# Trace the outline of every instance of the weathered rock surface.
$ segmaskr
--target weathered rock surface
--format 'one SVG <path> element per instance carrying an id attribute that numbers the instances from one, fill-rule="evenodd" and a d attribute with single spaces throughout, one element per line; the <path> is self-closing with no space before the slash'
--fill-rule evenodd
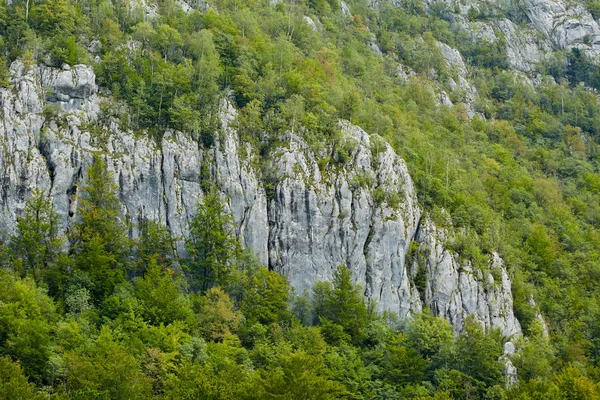
<path id="1" fill-rule="evenodd" d="M 437 315 L 442 316 L 451 322 L 457 332 L 462 330 L 467 316 L 472 315 L 484 325 L 499 328 L 506 337 L 521 335 L 521 327 L 514 314 L 510 279 L 501 259 L 496 253 L 492 255 L 487 273 L 474 268 L 468 260 L 460 261 L 457 256 L 444 248 L 443 244 L 447 238 L 447 232 L 436 228 L 432 222 L 428 220 L 421 224 L 416 240 L 419 244 L 418 255 L 415 259 L 412 268 L 413 280 L 419 272 L 425 274 L 424 305 L 428 307 Z"/>
<path id="2" fill-rule="evenodd" d="M 105 158 L 119 188 L 123 218 L 135 223 L 147 219 L 165 223 L 176 237 L 185 237 L 202 195 L 204 178 L 212 180 L 223 194 L 244 244 L 254 250 L 262 262 L 283 273 L 298 292 L 308 291 L 317 280 L 330 280 L 337 265 L 346 263 L 369 297 L 375 300 L 380 310 L 393 310 L 403 319 L 426 306 L 447 319 L 460 331 L 467 315 L 473 315 L 486 326 L 499 328 L 508 336 L 520 333 L 519 325 L 513 313 L 510 281 L 501 260 L 495 255 L 489 269 L 497 271 L 496 278 L 457 261 L 457 257 L 444 249 L 440 231 L 423 217 L 412 181 L 404 162 L 380 137 L 367 135 L 362 129 L 345 122 L 341 122 L 342 138 L 340 142 L 313 149 L 292 133 L 264 160 L 270 167 L 270 182 L 274 185 L 268 196 L 262 176 L 247 160 L 253 150 L 242 144 L 234 128 L 235 110 L 225 102 L 221 114 L 222 125 L 211 148 L 204 148 L 184 133 L 168 131 L 159 142 L 121 128 L 117 120 L 102 113 L 100 104 L 109 100 L 98 97 L 93 70 L 82 65 L 55 70 L 44 67 L 27 68 L 17 61 L 11 68 L 14 90 L 1 89 L 0 161 L 2 184 L 0 200 L 0 228 L 7 235 L 14 231 L 15 223 L 32 191 L 38 189 L 51 196 L 66 230 L 77 215 L 77 191 L 95 154 Z M 417 243 L 425 261 L 426 288 L 416 288 L 412 269 L 406 267 L 412 241 Z M 329 155 L 331 159 L 328 164 L 320 161 Z M 130 235 L 138 236 L 137 229 L 133 228 Z M 181 242 L 178 250 L 185 251 Z"/>
<path id="3" fill-rule="evenodd" d="M 545 37 L 551 40 L 553 44 L 559 48 L 563 49 L 578 43 L 588 43 L 596 50 L 600 49 L 600 29 L 597 23 L 591 15 L 580 2 L 565 1 L 557 0 L 528 0 L 527 5 L 526 12 L 534 28 L 543 33 Z"/>
<path id="4" fill-rule="evenodd" d="M 350 268 L 369 296 L 377 301 L 380 308 L 399 310 L 404 317 L 409 311 L 410 289 L 404 263 L 410 239 L 415 233 L 420 215 L 413 186 L 404 163 L 393 151 L 390 146 L 375 138 L 375 143 L 362 129 L 343 123 L 342 128 L 346 135 L 344 148 L 350 148 L 347 161 L 327 170 L 325 175 L 319 168 L 317 155 L 307 150 L 302 142 L 293 143 L 290 149 L 282 149 L 273 162 L 280 180 L 269 210 L 270 231 L 269 252 L 270 266 L 288 276 L 292 285 L 301 292 L 310 289 L 316 280 L 330 280 L 337 265 L 344 264 Z"/>

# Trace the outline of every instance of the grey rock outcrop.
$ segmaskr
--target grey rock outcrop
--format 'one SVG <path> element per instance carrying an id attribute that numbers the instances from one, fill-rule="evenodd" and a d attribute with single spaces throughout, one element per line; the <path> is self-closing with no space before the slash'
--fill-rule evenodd
<path id="1" fill-rule="evenodd" d="M 526 73 L 535 73 L 546 54 L 556 50 L 562 50 L 576 47 L 587 53 L 597 62 L 600 54 L 600 27 L 592 15 L 581 2 L 565 0 L 525 0 L 519 3 L 501 2 L 490 0 L 423 0 L 424 6 L 431 10 L 434 5 L 443 4 L 446 14 L 445 18 L 452 21 L 453 25 L 467 32 L 473 41 L 486 41 L 492 43 L 502 39 L 506 47 L 507 63 L 515 70 Z M 385 2 L 401 8 L 403 2 L 395 0 L 371 0 L 369 5 L 376 10 Z M 469 15 L 470 9 L 488 14 L 484 20 L 470 20 Z"/>
<path id="2" fill-rule="evenodd" d="M 597 23 L 591 15 L 580 2 L 575 2 L 555 0 L 528 0 L 527 15 L 531 21 L 533 27 L 544 34 L 557 47 L 563 49 L 578 43 L 589 43 L 595 50 L 600 49 L 600 29 Z"/>
<path id="3" fill-rule="evenodd" d="M 411 292 L 404 264 L 410 239 L 415 233 L 420 215 L 412 182 L 404 163 L 385 142 L 379 139 L 374 141 L 360 128 L 344 123 L 341 127 L 346 134 L 344 149 L 349 149 L 345 163 L 323 174 L 318 165 L 319 155 L 309 151 L 303 142 L 295 142 L 274 159 L 274 166 L 280 180 L 269 210 L 270 232 L 269 259 L 272 267 L 287 276 L 294 287 L 301 292 L 310 289 L 316 280 L 330 280 L 337 265 L 344 264 L 350 268 L 367 295 L 377 301 L 380 308 L 398 310 L 401 316 L 408 316 Z"/>
<path id="4" fill-rule="evenodd" d="M 503 354 L 499 360 L 504 363 L 503 373 L 505 380 L 505 387 L 509 388 L 514 386 L 519 383 L 518 377 L 518 373 L 517 369 L 512 362 L 512 358 L 513 358 L 516 352 L 516 347 L 511 341 L 507 341 L 509 342 L 504 343 L 503 350 Z"/>
<path id="5" fill-rule="evenodd" d="M 346 264 L 369 297 L 376 301 L 380 310 L 392 310 L 404 319 L 426 306 L 450 321 L 459 332 L 467 315 L 472 315 L 487 327 L 499 327 L 508 337 L 521 331 L 512 310 L 510 281 L 501 260 L 495 255 L 489 266 L 495 277 L 471 267 L 444 248 L 443 233 L 423 216 L 410 175 L 404 162 L 384 140 L 346 122 L 340 122 L 341 140 L 335 143 L 310 146 L 290 131 L 282 140 L 285 144 L 273 150 L 262 162 L 268 164 L 270 190 L 265 189 L 263 173 L 252 167 L 253 149 L 241 142 L 235 129 L 235 109 L 225 101 L 222 106 L 221 121 L 213 146 L 205 148 L 181 132 L 167 131 L 159 142 L 122 128 L 117 118 L 104 115 L 102 104 L 108 102 L 112 109 L 120 109 L 118 103 L 99 96 L 92 69 L 82 65 L 56 70 L 44 67 L 26 67 L 17 61 L 11 68 L 14 90 L 0 89 L 1 111 L 0 160 L 2 184 L 0 195 L 0 228 L 6 235 L 14 232 L 16 218 L 21 215 L 32 190 L 38 189 L 51 196 L 66 230 L 77 216 L 77 194 L 95 154 L 104 158 L 118 185 L 123 218 L 133 222 L 132 236 L 137 236 L 136 223 L 146 219 L 166 224 L 175 237 L 185 238 L 203 193 L 203 183 L 208 177 L 222 193 L 243 243 L 255 251 L 263 263 L 287 276 L 292 286 L 300 293 L 311 288 L 317 280 L 330 280 L 337 265 Z M 426 288 L 415 286 L 414 266 L 407 263 L 413 242 L 417 244 L 425 264 Z M 178 251 L 185 252 L 183 243 L 179 242 Z"/>
<path id="6" fill-rule="evenodd" d="M 424 305 L 428 307 L 437 315 L 442 316 L 451 322 L 457 332 L 462 331 L 467 316 L 472 315 L 485 326 L 500 329 L 505 337 L 511 337 L 521 334 L 521 327 L 513 312 L 511 285 L 507 272 L 500 257 L 496 254 L 492 255 L 489 265 L 489 271 L 485 272 L 472 266 L 468 260 L 460 261 L 456 255 L 445 249 L 443 244 L 448 238 L 448 233 L 443 230 L 436 228 L 432 222 L 428 220 L 421 224 L 416 240 L 419 244 L 418 256 L 412 268 L 412 274 L 414 278 L 419 271 L 425 272 Z"/>
<path id="7" fill-rule="evenodd" d="M 319 26 L 317 24 L 314 19 L 308 16 L 303 16 L 303 19 L 306 24 L 310 27 L 312 31 L 317 32 L 321 31 L 320 30 Z"/>
<path id="8" fill-rule="evenodd" d="M 478 96 L 477 89 L 468 80 L 468 69 L 459 51 L 443 43 L 439 42 L 437 44 L 443 57 L 446 61 L 447 66 L 453 76 L 449 78 L 448 86 L 454 94 L 467 107 L 467 113 L 470 118 L 476 115 L 472 104 Z M 441 100 L 441 104 L 446 104 L 449 100 L 451 105 L 452 103 L 448 97 L 448 101 Z"/>

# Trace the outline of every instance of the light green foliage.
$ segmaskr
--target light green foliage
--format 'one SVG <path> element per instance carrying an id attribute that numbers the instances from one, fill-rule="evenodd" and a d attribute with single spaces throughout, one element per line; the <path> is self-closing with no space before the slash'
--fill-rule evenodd
<path id="1" fill-rule="evenodd" d="M 52 301 L 43 290 L 36 287 L 34 282 L 31 278 L 20 279 L 1 269 L 0 270 L 0 353 L 19 361 L 26 374 L 38 383 L 43 382 L 47 372 L 46 366 L 51 353 L 53 325 L 57 318 L 55 307 Z"/>
<path id="2" fill-rule="evenodd" d="M 8 70 L 6 57 L 0 57 L 0 87 L 4 87 L 8 88 L 10 85 L 10 77 L 9 70 Z"/>
<path id="3" fill-rule="evenodd" d="M 258 322 L 265 325 L 276 323 L 284 322 L 289 319 L 288 303 L 289 293 L 290 290 L 285 277 L 273 271 L 269 271 L 266 267 L 261 266 L 257 271 L 249 271 L 244 280 L 244 290 L 240 306 L 240 310 L 245 316 L 249 322 Z"/>
<path id="4" fill-rule="evenodd" d="M 27 378 L 23 374 L 19 364 L 12 361 L 9 357 L 1 356 L 0 359 L 0 398 L 6 399 L 23 400 L 30 400 L 43 399 L 44 397 L 40 394 L 38 394 L 34 385 L 28 382 Z"/>
<path id="5" fill-rule="evenodd" d="M 243 315 L 235 309 L 233 303 L 228 295 L 223 290 L 218 287 L 213 287 L 207 291 L 205 295 L 196 295 L 193 300 L 194 302 L 194 310 L 196 311 L 197 325 L 204 338 L 211 341 L 221 341 L 237 331 Z"/>
<path id="6" fill-rule="evenodd" d="M 454 332 L 452 327 L 447 321 L 440 317 L 434 317 L 427 311 L 422 314 L 416 315 L 414 321 L 408 326 L 408 335 L 407 339 L 409 347 L 413 348 L 416 350 L 431 363 L 430 369 L 433 370 L 443 366 L 446 367 L 453 361 L 455 355 L 454 342 Z"/>
<path id="7" fill-rule="evenodd" d="M 567 399 L 574 399 L 596 400 L 600 398 L 600 394 L 597 386 L 594 381 L 584 375 L 580 369 L 573 365 L 569 365 L 554 377 L 554 381 L 558 389 L 559 393 L 564 394 Z"/>
<path id="8" fill-rule="evenodd" d="M 331 350 L 325 357 L 328 367 L 331 371 L 332 379 L 343 384 L 346 389 L 348 395 L 354 398 L 358 398 L 369 395 L 369 386 L 373 379 L 371 370 L 366 367 L 363 361 L 359 351 L 351 346 L 345 344 Z"/>
<path id="9" fill-rule="evenodd" d="M 519 343 L 519 352 L 514 363 L 519 372 L 520 379 L 527 381 L 534 379 L 548 379 L 552 373 L 552 365 L 555 361 L 553 349 L 548 338 L 544 337 L 540 321 L 536 320 L 530 326 L 531 333 L 528 338 Z"/>
<path id="10" fill-rule="evenodd" d="M 269 399 L 288 398 L 319 399 L 334 399 L 343 393 L 342 386 L 329 380 L 328 372 L 323 362 L 322 358 L 303 354 L 293 354 L 289 356 L 282 356 L 277 363 L 279 368 L 263 373 L 261 376 L 260 386 L 264 393 L 259 398 Z"/>
<path id="11" fill-rule="evenodd" d="M 164 268 L 151 261 L 145 273 L 143 278 L 136 278 L 133 285 L 134 287 L 135 297 L 139 300 L 144 318 L 152 324 L 158 325 L 171 323 L 175 321 L 189 321 L 192 317 L 191 305 L 182 292 L 182 282 L 174 275 L 174 271 L 169 269 Z"/>
<path id="12" fill-rule="evenodd" d="M 143 375 L 138 360 L 123 346 L 116 341 L 112 332 L 106 327 L 101 330 L 97 339 L 81 353 L 69 352 L 65 353 L 66 369 L 66 389 L 71 398 L 79 399 L 100 398 L 123 399 L 147 399 L 150 393 L 151 385 L 150 379 Z"/>

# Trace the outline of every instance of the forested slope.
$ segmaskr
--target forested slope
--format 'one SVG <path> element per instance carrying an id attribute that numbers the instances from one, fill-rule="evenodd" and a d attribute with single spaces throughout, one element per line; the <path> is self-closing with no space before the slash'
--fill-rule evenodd
<path id="1" fill-rule="evenodd" d="M 598 169 L 599 89 L 597 1 L 576 4 L 539 0 L 491 2 L 389 2 L 338 1 L 151 3 L 56 0 L 0 4 L 2 122 L 2 263 L 0 301 L 0 392 L 4 397 L 141 398 L 597 398 L 598 313 L 600 178 Z"/>

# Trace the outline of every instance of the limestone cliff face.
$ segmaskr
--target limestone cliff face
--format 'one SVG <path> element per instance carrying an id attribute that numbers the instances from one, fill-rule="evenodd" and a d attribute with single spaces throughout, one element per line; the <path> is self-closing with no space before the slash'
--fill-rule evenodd
<path id="1" fill-rule="evenodd" d="M 95 153 L 105 158 L 119 188 L 123 218 L 133 222 L 149 219 L 166 224 L 176 237 L 185 237 L 199 201 L 203 194 L 201 182 L 208 176 L 217 185 L 226 200 L 244 244 L 254 250 L 262 262 L 287 276 L 292 286 L 300 293 L 310 289 L 316 280 L 330 280 L 337 265 L 346 264 L 363 287 L 367 296 L 375 300 L 381 310 L 390 310 L 405 318 L 426 306 L 447 319 L 460 331 L 466 315 L 473 315 L 488 327 L 500 328 L 507 337 L 521 332 L 512 310 L 511 284 L 500 258 L 494 256 L 490 267 L 499 271 L 500 280 L 457 261 L 457 257 L 444 249 L 440 231 L 422 215 L 410 175 L 404 162 L 382 139 L 346 122 L 341 122 L 342 142 L 314 150 L 291 132 L 284 139 L 285 145 L 272 151 L 266 160 L 271 185 L 268 196 L 261 175 L 248 160 L 254 150 L 241 142 L 234 127 L 235 110 L 225 103 L 221 115 L 221 128 L 212 147 L 204 148 L 182 132 L 166 132 L 160 143 L 124 129 L 105 110 L 118 106 L 99 95 L 92 69 L 82 65 L 57 70 L 41 67 L 28 68 L 16 61 L 11 68 L 14 89 L 1 89 L 0 162 L 2 184 L 0 202 L 0 228 L 6 235 L 14 231 L 15 223 L 32 191 L 37 188 L 51 196 L 67 230 L 77 215 L 77 192 Z M 417 244 L 425 266 L 425 288 L 415 286 L 414 266 L 406 260 L 413 242 Z M 332 160 L 325 168 L 319 160 L 332 155 Z M 134 223 L 131 236 L 138 235 Z"/>
<path id="2" fill-rule="evenodd" d="M 425 287 L 422 296 L 425 305 L 431 309 L 435 315 L 442 316 L 451 322 L 457 332 L 461 331 L 467 316 L 472 315 L 486 326 L 500 327 L 506 338 L 521 334 L 521 327 L 514 314 L 511 289 L 511 283 L 502 259 L 496 254 L 492 255 L 488 268 L 485 272 L 473 267 L 468 260 L 460 261 L 457 255 L 446 250 L 443 245 L 447 234 L 444 230 L 436 228 L 432 222 L 428 220 L 423 223 L 415 239 L 419 245 L 411 272 L 414 277 L 421 270 L 425 277 Z"/>

